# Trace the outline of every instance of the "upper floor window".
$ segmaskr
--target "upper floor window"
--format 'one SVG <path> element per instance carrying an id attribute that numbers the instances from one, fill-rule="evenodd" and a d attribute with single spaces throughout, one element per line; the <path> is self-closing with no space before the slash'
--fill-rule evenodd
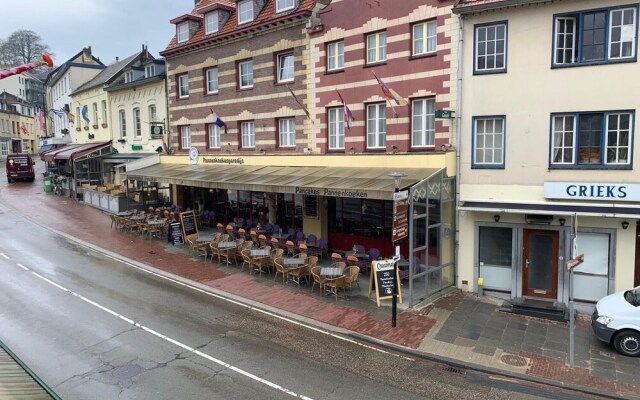
<path id="1" fill-rule="evenodd" d="M 371 34 L 367 36 L 367 62 L 368 64 L 386 61 L 387 57 L 386 46 L 386 32 L 376 32 L 378 33 Z"/>
<path id="2" fill-rule="evenodd" d="M 431 98 L 432 99 L 417 99 L 412 101 L 412 147 L 430 147 L 435 145 L 435 99 Z"/>
<path id="3" fill-rule="evenodd" d="M 555 167 L 604 167 L 631 166 L 633 113 L 629 112 L 609 112 L 587 113 L 557 114 L 552 116 L 552 128 L 550 164 Z"/>
<path id="4" fill-rule="evenodd" d="M 211 34 L 219 31 L 219 16 L 218 11 L 215 11 L 210 13 L 206 14 L 205 19 L 205 34 Z"/>
<path id="5" fill-rule="evenodd" d="M 627 7 L 607 10 L 587 11 L 560 15 L 555 17 L 554 24 L 554 64 L 565 65 L 635 59 L 636 55 L 637 23 L 637 7 Z"/>
<path id="6" fill-rule="evenodd" d="M 479 73 L 487 73 L 506 72 L 507 40 L 507 27 L 506 23 L 496 23 L 498 24 L 475 26 L 474 66 L 474 72 Z"/>
<path id="7" fill-rule="evenodd" d="M 181 150 L 182 149 L 191 149 L 191 145 L 190 126 L 181 126 L 180 129 L 180 139 L 179 141 Z"/>
<path id="8" fill-rule="evenodd" d="M 277 57 L 277 82 L 289 82 L 294 80 L 294 56 L 293 51 L 289 53 L 279 54 Z"/>
<path id="9" fill-rule="evenodd" d="M 377 104 L 373 104 L 367 105 L 367 148 L 372 149 L 382 149 L 386 147 L 386 107 L 385 103 L 379 103 Z"/>
<path id="10" fill-rule="evenodd" d="M 243 0 L 238 2 L 237 6 L 238 20 L 238 24 L 246 23 L 252 21 L 254 17 L 253 4 L 253 0 Z"/>
<path id="11" fill-rule="evenodd" d="M 83 119 L 79 117 L 83 114 L 80 113 L 80 108 L 78 107 L 76 107 L 76 114 L 78 117 L 77 123 L 77 127 L 80 128 L 82 124 L 81 122 Z"/>
<path id="12" fill-rule="evenodd" d="M 98 105 L 97 103 L 93 103 L 92 105 L 93 115 L 93 125 L 98 125 Z"/>
<path id="13" fill-rule="evenodd" d="M 435 20 L 424 22 L 414 24 L 412 29 L 413 37 L 413 55 L 421 55 L 436 52 L 437 48 L 436 31 L 437 25 Z"/>
<path id="14" fill-rule="evenodd" d="M 328 43 L 326 47 L 327 61 L 327 70 L 331 71 L 345 68 L 344 67 L 344 41 L 337 41 L 339 42 Z"/>
<path id="15" fill-rule="evenodd" d="M 250 61 L 246 61 L 238 63 L 239 86 L 241 89 L 245 88 L 249 88 L 253 87 L 253 64 L 251 60 Z"/>
<path id="16" fill-rule="evenodd" d="M 344 110 L 342 106 L 337 108 L 332 108 L 328 109 L 328 126 L 329 142 L 328 146 L 329 150 L 339 150 L 344 149 L 344 142 L 345 138 L 344 131 Z"/>
<path id="17" fill-rule="evenodd" d="M 294 0 L 277 0 L 276 3 L 276 12 L 280 12 L 294 8 Z"/>
<path id="18" fill-rule="evenodd" d="M 134 118 L 134 122 L 135 136 L 140 138 L 142 134 L 141 123 L 140 108 L 134 108 L 133 111 Z"/>
<path id="19" fill-rule="evenodd" d="M 149 107 L 149 122 L 155 122 L 158 120 L 158 116 L 156 113 L 156 105 L 154 104 L 150 104 Z"/>
<path id="20" fill-rule="evenodd" d="M 127 71 L 125 74 L 125 83 L 128 83 L 133 81 L 133 71 Z"/>
<path id="21" fill-rule="evenodd" d="M 473 117 L 472 156 L 472 165 L 476 168 L 504 168 L 505 120 L 504 116 L 498 117 Z"/>
<path id="22" fill-rule="evenodd" d="M 293 118 L 289 119 L 281 119 L 278 121 L 279 139 L 279 147 L 295 147 L 296 143 L 295 130 L 295 122 Z"/>
<path id="23" fill-rule="evenodd" d="M 151 77 L 155 75 L 155 65 L 151 64 L 152 65 L 147 65 L 145 68 L 145 78 L 147 78 Z"/>
<path id="24" fill-rule="evenodd" d="M 101 104 L 102 114 L 102 124 L 107 124 L 107 104 L 106 100 L 102 100 Z"/>
<path id="25" fill-rule="evenodd" d="M 126 132 L 126 117 L 125 110 L 120 110 L 119 112 L 120 132 L 120 136 L 121 138 L 125 138 L 127 133 Z"/>
<path id="26" fill-rule="evenodd" d="M 218 125 L 214 124 L 209 124 L 208 126 L 207 124 L 208 134 L 207 138 L 208 140 L 208 148 L 211 149 L 218 149 L 221 147 L 220 142 L 220 128 Z"/>
<path id="27" fill-rule="evenodd" d="M 206 70 L 206 93 L 209 94 L 218 93 L 218 69 L 216 68 L 211 68 Z"/>
<path id="28" fill-rule="evenodd" d="M 255 125 L 253 121 L 247 121 L 241 123 L 241 148 L 251 148 L 255 147 Z"/>
<path id="29" fill-rule="evenodd" d="M 189 38 L 189 23 L 190 22 L 186 21 L 177 25 L 177 39 L 178 43 L 182 43 L 187 41 Z"/>
<path id="30" fill-rule="evenodd" d="M 186 74 L 179 75 L 178 78 L 178 97 L 181 98 L 187 98 L 189 95 L 189 85 L 188 74 L 184 73 Z"/>

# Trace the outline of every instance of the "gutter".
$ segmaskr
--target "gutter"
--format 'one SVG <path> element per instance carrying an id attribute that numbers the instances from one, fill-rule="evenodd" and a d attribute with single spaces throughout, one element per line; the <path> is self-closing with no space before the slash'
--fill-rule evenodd
<path id="1" fill-rule="evenodd" d="M 457 286 L 459 279 L 459 258 L 460 212 L 459 205 L 461 181 L 460 177 L 461 173 L 461 152 L 463 148 L 461 140 L 462 104 L 462 91 L 463 81 L 462 77 L 463 69 L 464 20 L 464 15 L 460 15 L 459 22 L 458 57 L 456 108 L 456 130 L 455 137 L 456 159 L 456 177 L 455 192 L 456 210 L 455 215 L 454 254 L 455 280 Z"/>

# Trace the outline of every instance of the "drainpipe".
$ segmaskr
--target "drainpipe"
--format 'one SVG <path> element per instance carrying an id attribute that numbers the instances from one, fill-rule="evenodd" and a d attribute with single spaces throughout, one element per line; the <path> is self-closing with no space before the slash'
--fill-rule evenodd
<path id="1" fill-rule="evenodd" d="M 461 142 L 462 100 L 463 45 L 464 41 L 463 35 L 464 33 L 464 19 L 463 15 L 459 15 L 459 29 L 458 52 L 457 90 L 456 101 L 456 120 L 455 146 L 456 152 L 456 174 L 455 197 L 456 204 L 455 221 L 454 257 L 455 275 L 455 281 L 457 286 L 459 283 L 459 238 L 460 226 L 459 228 L 460 214 L 458 204 L 460 197 L 460 176 L 461 160 L 460 155 L 463 147 Z"/>

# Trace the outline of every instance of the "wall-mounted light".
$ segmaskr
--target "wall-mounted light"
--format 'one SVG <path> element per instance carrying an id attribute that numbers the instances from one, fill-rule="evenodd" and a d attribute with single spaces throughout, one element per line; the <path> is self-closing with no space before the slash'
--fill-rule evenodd
<path id="1" fill-rule="evenodd" d="M 355 149 L 352 145 L 352 147 L 350 147 L 349 152 L 351 154 L 355 154 Z"/>
<path id="2" fill-rule="evenodd" d="M 622 227 L 625 231 L 629 226 L 629 222 L 626 221 L 622 221 L 621 224 Z"/>
<path id="3" fill-rule="evenodd" d="M 393 145 L 392 148 L 392 153 L 395 154 L 398 152 L 398 147 L 395 145 Z"/>
<path id="4" fill-rule="evenodd" d="M 494 219 L 496 223 L 500 221 L 500 215 L 496 214 L 495 216 L 494 214 Z"/>
<path id="5" fill-rule="evenodd" d="M 566 219 L 564 218 L 559 218 L 559 224 L 562 226 L 564 226 L 566 222 Z"/>

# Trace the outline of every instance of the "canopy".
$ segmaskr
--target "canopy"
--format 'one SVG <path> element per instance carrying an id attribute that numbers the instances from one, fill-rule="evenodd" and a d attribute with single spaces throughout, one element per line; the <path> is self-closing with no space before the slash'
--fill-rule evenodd
<path id="1" fill-rule="evenodd" d="M 69 144 L 54 150 L 43 153 L 44 161 L 65 160 L 70 160 L 74 161 L 82 157 L 88 156 L 97 151 L 100 156 L 103 150 L 111 146 L 111 141 L 107 141 L 105 142 L 96 142 L 80 144 Z"/>

